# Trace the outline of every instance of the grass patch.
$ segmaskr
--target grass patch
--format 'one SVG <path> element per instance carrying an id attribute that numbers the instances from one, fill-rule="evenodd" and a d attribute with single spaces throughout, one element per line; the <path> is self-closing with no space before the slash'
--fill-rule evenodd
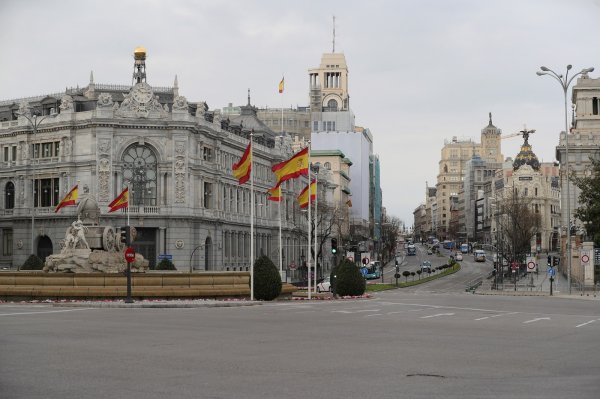
<path id="1" fill-rule="evenodd" d="M 461 269 L 460 263 L 457 263 L 451 268 L 446 269 L 443 271 L 435 274 L 429 275 L 427 277 L 412 281 L 404 282 L 400 283 L 399 286 L 401 288 L 408 287 L 416 285 L 437 279 L 457 272 Z"/>
<path id="2" fill-rule="evenodd" d="M 388 290 L 397 288 L 395 284 L 385 284 L 377 283 L 375 284 L 367 284 L 366 288 L 366 292 L 375 292 Z"/>

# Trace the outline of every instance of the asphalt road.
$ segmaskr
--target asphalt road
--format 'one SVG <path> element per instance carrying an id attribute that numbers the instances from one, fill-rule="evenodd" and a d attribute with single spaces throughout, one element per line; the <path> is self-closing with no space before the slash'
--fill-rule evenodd
<path id="1" fill-rule="evenodd" d="M 549 297 L 514 297 L 473 295 L 458 291 L 432 293 L 402 289 L 379 293 L 373 299 L 363 300 L 277 302 L 245 307 L 160 309 L 57 308 L 47 304 L 0 304 L 0 395 L 3 399 L 68 398 L 314 398 L 558 398 L 598 399 L 600 390 L 600 301 Z"/>

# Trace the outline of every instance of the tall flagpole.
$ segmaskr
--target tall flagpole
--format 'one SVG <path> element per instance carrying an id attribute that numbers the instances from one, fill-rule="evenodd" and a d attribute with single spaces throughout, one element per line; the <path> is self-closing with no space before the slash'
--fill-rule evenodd
<path id="1" fill-rule="evenodd" d="M 250 233 L 251 237 L 250 244 L 250 263 L 251 261 L 250 270 L 250 282 L 251 300 L 254 301 L 254 235 L 254 189 L 253 178 L 254 174 L 253 161 L 253 137 L 254 133 L 253 130 L 250 133 L 250 169 L 251 167 L 250 176 L 251 197 L 250 224 Z"/>
<path id="2" fill-rule="evenodd" d="M 314 245 L 315 261 L 314 288 L 316 294 L 318 263 L 317 247 L 318 231 L 318 218 L 317 214 L 318 196 L 318 180 L 317 182 L 318 176 L 315 171 L 315 222 Z M 310 192 L 309 194 L 309 207 L 310 205 Z"/>
<path id="3" fill-rule="evenodd" d="M 311 208 L 310 202 L 311 192 L 310 186 L 311 178 L 311 172 L 310 151 L 311 143 L 308 139 L 308 220 L 307 227 L 308 231 L 307 260 L 307 269 L 308 291 L 308 299 L 311 300 L 311 278 L 310 274 L 311 270 Z"/>
<path id="4" fill-rule="evenodd" d="M 127 222 L 127 226 L 130 226 L 130 216 L 129 212 L 131 192 L 130 190 L 129 183 L 127 186 Z"/>
<path id="5" fill-rule="evenodd" d="M 282 217 L 281 212 L 282 190 L 280 186 L 279 191 L 280 193 L 278 206 L 279 218 L 279 245 L 280 249 L 279 260 L 279 266 L 280 276 L 282 276 L 283 259 L 282 232 Z M 281 139 L 283 142 L 283 136 L 284 132 L 283 125 L 283 89 L 281 95 Z M 284 78 L 281 79 L 284 80 Z"/>
<path id="6" fill-rule="evenodd" d="M 280 194 L 278 203 L 279 223 L 279 245 L 280 249 L 279 258 L 279 268 L 280 276 L 282 276 L 283 258 L 282 233 L 282 222 L 281 207 L 281 203 L 282 197 Z M 281 194 L 281 186 L 279 189 Z"/>

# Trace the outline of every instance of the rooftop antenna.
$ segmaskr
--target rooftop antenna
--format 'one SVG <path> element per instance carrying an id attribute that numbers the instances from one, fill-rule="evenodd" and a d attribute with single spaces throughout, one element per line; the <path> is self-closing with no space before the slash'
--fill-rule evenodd
<path id="1" fill-rule="evenodd" d="M 333 17 L 333 35 L 332 44 L 333 46 L 332 53 L 335 53 L 335 14 Z"/>

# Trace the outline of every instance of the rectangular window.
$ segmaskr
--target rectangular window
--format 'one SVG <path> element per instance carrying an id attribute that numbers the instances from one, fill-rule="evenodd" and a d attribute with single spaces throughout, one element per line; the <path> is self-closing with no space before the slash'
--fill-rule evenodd
<path id="1" fill-rule="evenodd" d="M 12 250 L 13 246 L 13 233 L 12 229 L 3 229 L 2 233 L 3 237 L 3 250 L 2 252 L 3 256 L 12 256 L 13 254 Z"/>
<path id="2" fill-rule="evenodd" d="M 203 160 L 208 161 L 212 161 L 212 149 L 208 147 L 203 147 Z"/>
<path id="3" fill-rule="evenodd" d="M 600 101 L 598 97 L 593 97 L 592 102 L 592 114 L 594 115 L 598 115 L 599 113 L 599 111 Z"/>
<path id="4" fill-rule="evenodd" d="M 9 147 L 4 147 L 4 159 L 2 159 L 6 162 L 8 162 L 10 160 L 9 157 Z"/>
<path id="5" fill-rule="evenodd" d="M 35 180 L 34 193 L 34 207 L 52 207 L 57 205 L 60 200 L 59 185 L 59 178 L 52 178 L 48 179 L 39 179 Z"/>
<path id="6" fill-rule="evenodd" d="M 12 146 L 12 159 L 10 159 L 14 162 L 16 162 L 17 158 L 17 146 Z"/>
<path id="7" fill-rule="evenodd" d="M 313 131 L 316 131 L 314 132 L 318 131 L 318 125 L 319 127 L 318 121 L 313 121 Z"/>
<path id="8" fill-rule="evenodd" d="M 208 209 L 212 209 L 212 203 L 211 199 L 212 195 L 212 183 L 204 182 L 204 187 L 203 185 L 204 191 L 204 207 Z"/>

